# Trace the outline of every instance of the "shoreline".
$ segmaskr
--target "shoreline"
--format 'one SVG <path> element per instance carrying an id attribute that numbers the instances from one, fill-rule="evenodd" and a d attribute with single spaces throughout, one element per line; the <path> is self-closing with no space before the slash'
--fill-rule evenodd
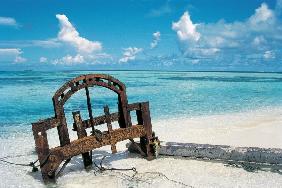
<path id="1" fill-rule="evenodd" d="M 189 118 L 174 118 L 156 121 L 152 121 L 153 129 L 159 137 L 161 141 L 170 142 L 194 143 L 203 144 L 221 144 L 235 146 L 274 148 L 282 148 L 282 108 L 274 108 L 254 111 L 221 115 L 204 116 Z M 117 144 L 118 154 L 111 155 L 110 147 L 99 148 L 93 152 L 93 158 L 98 164 L 103 156 L 107 156 L 104 163 L 106 167 L 125 168 L 136 167 L 139 173 L 150 172 L 159 172 L 164 174 L 171 179 L 182 182 L 190 186 L 197 187 L 233 187 L 280 187 L 282 184 L 281 174 L 275 173 L 268 171 L 249 172 L 241 168 L 237 168 L 221 163 L 195 160 L 186 158 L 172 157 L 161 157 L 156 160 L 150 161 L 143 159 L 138 155 L 130 154 L 126 151 L 126 141 Z M 80 156 L 75 156 L 62 174 L 64 175 L 58 179 L 58 183 L 56 187 L 92 187 L 96 185 L 103 187 L 126 187 L 130 186 L 137 187 L 181 187 L 180 185 L 171 182 L 161 177 L 153 175 L 149 177 L 151 184 L 146 183 L 123 180 L 116 174 L 114 175 L 110 173 L 94 175 L 94 170 L 86 171 L 83 167 L 83 163 Z M 37 156 L 34 150 L 34 142 L 31 130 L 30 133 L 25 133 L 17 132 L 13 135 L 7 138 L 0 138 L 1 157 L 20 154 L 25 155 L 9 160 L 12 162 L 20 163 L 33 161 Z M 11 187 L 17 187 L 20 183 L 22 187 L 44 187 L 42 181 L 40 172 L 30 173 L 31 169 L 27 167 L 15 166 L 0 163 L 0 187 L 7 185 Z M 58 141 L 54 140 L 56 131 L 49 136 L 51 147 L 57 145 Z M 132 175 L 132 172 L 126 172 L 127 175 Z"/>

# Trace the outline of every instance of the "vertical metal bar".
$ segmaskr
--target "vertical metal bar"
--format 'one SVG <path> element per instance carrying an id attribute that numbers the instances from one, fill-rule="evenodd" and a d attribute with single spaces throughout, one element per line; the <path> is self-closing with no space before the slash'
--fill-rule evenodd
<path id="1" fill-rule="evenodd" d="M 120 128 L 125 128 L 127 127 L 126 122 L 127 122 L 124 114 L 123 101 L 123 99 L 119 93 L 118 98 L 118 103 L 119 119 L 118 121 Z"/>
<path id="2" fill-rule="evenodd" d="M 66 145 L 70 143 L 69 135 L 67 125 L 64 111 L 63 104 L 59 103 L 59 101 L 55 98 L 53 96 L 53 107 L 54 105 L 55 116 L 60 122 L 59 126 L 57 128 L 59 136 L 60 144 L 62 146 Z"/>
<path id="3" fill-rule="evenodd" d="M 120 116 L 119 120 L 119 124 L 121 128 L 125 128 L 133 126 L 132 125 L 130 114 L 130 113 L 127 109 L 127 104 L 128 106 L 126 94 L 124 93 L 122 93 L 118 95 L 118 107 Z"/>
<path id="4" fill-rule="evenodd" d="M 142 113 L 142 117 L 145 130 L 147 134 L 147 136 L 150 140 L 152 137 L 152 128 L 151 119 L 150 115 L 149 102 L 144 102 L 141 107 Z"/>
<path id="5" fill-rule="evenodd" d="M 136 110 L 137 122 L 138 125 L 143 125 L 143 120 L 141 108 L 141 103 L 139 103 L 139 109 L 141 110 Z"/>
<path id="6" fill-rule="evenodd" d="M 115 143 L 112 142 L 112 138 L 111 135 L 112 129 L 111 118 L 108 105 L 107 105 L 105 106 L 104 107 L 104 112 L 106 117 L 106 121 L 109 135 L 110 135 L 111 143 L 111 149 L 112 153 L 117 153 L 117 151 Z"/>
<path id="7" fill-rule="evenodd" d="M 66 119 L 63 108 L 62 110 L 59 117 L 60 123 L 60 124 L 57 128 L 59 136 L 60 144 L 62 146 L 66 145 L 70 143 L 70 140 L 68 130 Z"/>
<path id="8" fill-rule="evenodd" d="M 79 111 L 71 113 L 73 114 L 73 116 L 74 122 L 77 128 L 77 131 L 78 139 L 82 138 L 87 136 L 87 133 L 84 127 L 83 126 L 81 116 Z M 85 168 L 87 168 L 87 167 L 92 165 L 92 157 L 91 152 L 85 152 L 87 153 L 82 153 L 82 156 Z"/>
<path id="9" fill-rule="evenodd" d="M 89 93 L 89 91 L 88 87 L 85 87 L 86 94 L 87 100 L 87 105 L 90 121 L 90 122 L 92 129 L 92 131 L 93 135 L 95 132 L 94 126 L 93 123 L 93 116 L 92 112 L 91 101 Z"/>
<path id="10" fill-rule="evenodd" d="M 111 122 L 109 108 L 107 104 L 105 107 L 104 105 L 104 111 L 106 118 L 107 127 L 109 132 L 113 131 L 112 130 L 112 126 Z"/>
<path id="11" fill-rule="evenodd" d="M 147 159 L 150 160 L 154 159 L 153 158 L 153 153 L 150 146 L 150 142 L 152 138 L 152 127 L 150 113 L 149 106 L 149 102 L 145 102 L 141 104 L 142 117 L 143 121 L 143 125 L 145 129 L 146 133 L 146 135 L 145 137 L 141 137 L 140 140 L 141 148 L 144 149 L 147 155 Z"/>
<path id="12" fill-rule="evenodd" d="M 37 154 L 38 152 L 38 157 L 41 167 L 40 166 L 41 170 L 42 177 L 45 183 L 46 182 L 55 182 L 55 173 L 49 173 L 51 168 L 51 163 L 48 159 L 49 154 L 50 156 L 50 151 L 47 136 L 47 134 L 45 130 L 44 131 L 40 131 L 36 130 L 36 128 L 37 124 L 33 124 L 33 133 L 35 141 L 36 148 Z"/>

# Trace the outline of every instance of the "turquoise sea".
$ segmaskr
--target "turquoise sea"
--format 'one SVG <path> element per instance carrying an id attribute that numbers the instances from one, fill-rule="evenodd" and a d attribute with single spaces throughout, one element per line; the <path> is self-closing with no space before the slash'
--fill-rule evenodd
<path id="1" fill-rule="evenodd" d="M 41 119 L 53 116 L 52 96 L 59 87 L 67 81 L 81 74 L 98 73 L 110 74 L 126 84 L 129 103 L 145 101 L 150 101 L 151 116 L 153 121 L 167 118 L 188 117 L 221 114 L 236 112 L 250 111 L 262 108 L 270 108 L 282 106 L 282 74 L 278 73 L 253 73 L 231 72 L 178 72 L 156 71 L 84 71 L 50 72 L 23 71 L 19 72 L 0 72 L 0 136 L 5 137 L 12 130 L 18 132 L 31 132 L 31 123 Z M 103 105 L 109 105 L 111 113 L 117 110 L 117 96 L 112 92 L 103 88 L 93 88 L 90 92 L 92 96 L 92 105 L 94 109 L 94 116 L 103 113 Z M 66 113 L 68 116 L 68 122 L 72 123 L 71 111 L 81 110 L 84 119 L 88 118 L 86 111 L 86 99 L 84 91 L 81 91 L 66 103 Z"/>

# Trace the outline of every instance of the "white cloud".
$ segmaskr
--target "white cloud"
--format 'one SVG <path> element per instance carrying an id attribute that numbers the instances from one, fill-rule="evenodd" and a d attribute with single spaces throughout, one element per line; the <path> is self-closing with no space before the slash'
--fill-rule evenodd
<path id="1" fill-rule="evenodd" d="M 269 50 L 267 51 L 265 51 L 263 55 L 264 58 L 267 59 L 274 59 L 275 57 L 275 53 L 273 51 Z"/>
<path id="2" fill-rule="evenodd" d="M 89 63 L 93 64 L 100 63 L 98 64 L 103 63 L 99 61 L 103 59 L 105 60 L 107 59 L 109 61 L 113 60 L 113 58 L 110 54 L 104 53 L 97 53 L 93 55 L 90 55 L 86 56 L 86 60 L 90 62 Z"/>
<path id="3" fill-rule="evenodd" d="M 62 46 L 62 43 L 55 38 L 51 38 L 53 39 L 39 40 L 14 40 L 4 41 L 0 41 L 0 47 L 18 48 L 30 47 L 34 47 L 51 48 L 56 48 Z"/>
<path id="4" fill-rule="evenodd" d="M 59 59 L 54 60 L 53 63 L 54 64 L 60 64 L 71 65 L 84 63 L 85 61 L 83 56 L 79 54 L 78 54 L 74 56 L 68 55 L 67 55 Z"/>
<path id="5" fill-rule="evenodd" d="M 135 60 L 137 54 L 141 52 L 142 52 L 143 49 L 142 48 L 130 47 L 129 48 L 125 48 L 124 51 L 123 56 L 120 60 L 119 58 L 119 63 L 125 63 L 132 60 Z"/>
<path id="6" fill-rule="evenodd" d="M 33 46 L 37 46 L 45 48 L 53 48 L 60 47 L 61 45 L 61 43 L 57 40 L 59 39 L 53 38 L 52 39 L 42 40 L 34 40 L 30 41 L 31 45 Z"/>
<path id="7" fill-rule="evenodd" d="M 160 40 L 161 34 L 158 30 L 157 32 L 153 33 L 153 40 L 150 45 L 152 50 L 154 48 L 158 45 L 158 44 Z"/>
<path id="8" fill-rule="evenodd" d="M 27 61 L 27 59 L 20 56 L 16 56 L 14 60 L 14 63 L 22 63 Z"/>
<path id="9" fill-rule="evenodd" d="M 173 22 L 172 25 L 172 29 L 177 32 L 177 37 L 178 35 L 179 40 L 184 41 L 197 41 L 199 40 L 201 35 L 196 30 L 197 25 L 192 22 L 189 14 L 187 10 L 181 17 L 179 21 L 177 22 Z"/>
<path id="10" fill-rule="evenodd" d="M 263 3 L 262 3 L 260 7 L 255 10 L 255 14 L 250 17 L 249 20 L 251 24 L 251 25 L 256 26 L 258 24 L 266 22 L 274 18 L 274 12 L 268 8 L 267 4 Z"/>
<path id="11" fill-rule="evenodd" d="M 204 23 L 198 24 L 193 22 L 190 17 L 188 12 L 185 12 L 178 22 L 172 24 L 172 28 L 176 33 L 179 40 L 179 48 L 182 53 L 182 56 L 188 59 L 203 59 L 199 63 L 212 62 L 222 64 L 227 64 L 247 62 L 250 64 L 253 62 L 262 62 L 261 57 L 272 61 L 276 61 L 281 58 L 282 50 L 282 23 L 280 17 L 282 11 L 281 4 L 282 0 L 278 1 L 275 10 L 270 9 L 267 4 L 263 3 L 246 19 L 242 21 L 236 21 L 228 23 L 223 20 L 213 23 Z"/>
<path id="12" fill-rule="evenodd" d="M 4 61 L 4 62 L 8 61 L 16 63 L 22 63 L 26 61 L 26 58 L 21 57 L 22 52 L 23 53 L 21 49 L 17 48 L 1 48 L 0 51 L 0 61 Z"/>
<path id="13" fill-rule="evenodd" d="M 102 49 L 102 44 L 99 42 L 95 41 L 91 41 L 87 39 L 80 36 L 80 35 L 74 26 L 69 22 L 68 18 L 64 15 L 57 14 L 56 17 L 59 21 L 60 25 L 60 30 L 56 39 L 40 42 L 40 45 L 54 45 L 58 43 L 59 42 L 64 42 L 64 43 L 73 47 L 76 49 L 77 53 L 76 55 L 71 55 L 69 54 L 61 58 L 51 60 L 52 63 L 55 64 L 74 65 L 86 63 L 84 64 L 96 64 L 100 63 L 100 60 L 103 59 L 111 58 L 111 56 L 105 53 L 96 53 Z"/>
<path id="14" fill-rule="evenodd" d="M 97 53 L 95 54 L 89 54 L 85 55 L 79 54 L 73 55 L 75 56 L 69 55 L 69 54 L 63 57 L 58 59 L 54 59 L 50 61 L 53 64 L 70 65 L 87 64 L 105 64 L 113 60 L 111 55 L 104 53 Z M 105 62 L 106 59 L 108 62 Z"/>
<path id="15" fill-rule="evenodd" d="M 203 48 L 199 48 L 201 49 L 197 49 L 198 53 L 203 56 L 211 56 L 219 52 L 221 50 L 217 48 L 205 48 L 207 49 Z"/>
<path id="16" fill-rule="evenodd" d="M 0 17 L 0 25 L 13 26 L 18 26 L 18 25 L 15 19 L 10 17 Z"/>
<path id="17" fill-rule="evenodd" d="M 255 46 L 261 46 L 259 45 L 266 44 L 267 43 L 266 38 L 265 40 L 264 36 L 256 36 L 254 39 L 252 44 Z"/>
<path id="18" fill-rule="evenodd" d="M 16 56 L 21 54 L 22 53 L 21 49 L 17 48 L 4 48 L 0 49 L 0 56 L 4 56 L 9 55 Z"/>
<path id="19" fill-rule="evenodd" d="M 58 40 L 59 40 L 68 44 L 76 48 L 79 54 L 80 53 L 90 53 L 101 50 L 102 48 L 102 44 L 99 42 L 95 41 L 91 41 L 85 38 L 81 37 L 75 27 L 71 24 L 66 16 L 62 14 L 57 14 L 56 17 L 59 20 L 60 24 L 60 30 L 58 34 Z"/>
<path id="20" fill-rule="evenodd" d="M 49 60 L 45 57 L 40 57 L 39 62 L 42 63 L 47 63 L 48 61 Z"/>

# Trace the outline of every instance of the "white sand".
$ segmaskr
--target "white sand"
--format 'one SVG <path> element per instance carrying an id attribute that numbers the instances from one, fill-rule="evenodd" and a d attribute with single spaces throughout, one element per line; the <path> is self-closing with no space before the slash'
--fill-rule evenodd
<path id="1" fill-rule="evenodd" d="M 194 187 L 282 187 L 282 175 L 268 171 L 248 172 L 242 168 L 236 168 L 219 163 L 177 158 L 162 158 L 152 161 L 148 161 L 139 157 L 138 155 L 128 154 L 125 147 L 125 142 L 118 144 L 118 153 L 114 155 L 109 154 L 109 147 L 105 147 L 95 151 L 94 160 L 99 161 L 103 155 L 107 155 L 104 164 L 109 167 L 124 168 L 136 167 L 139 173 L 136 177 L 147 182 L 141 182 L 122 180 L 125 176 L 117 172 L 108 172 L 95 176 L 93 170 L 87 171 L 84 170 L 80 156 L 74 158 L 64 171 L 63 176 L 58 179 L 57 187 L 154 187 L 183 187 L 183 185 L 172 182 L 155 174 L 144 174 L 144 172 L 161 172 L 171 179 L 177 180 Z M 153 121 L 153 127 L 160 139 L 167 142 L 171 141 L 191 143 L 197 143 L 220 144 L 238 146 L 250 146 L 282 148 L 282 109 L 267 109 L 253 112 L 191 118 L 171 119 L 157 122 Z M 0 187 L 44 187 L 40 173 L 29 173 L 30 169 L 25 167 L 7 165 L 0 163 Z M 29 162 L 36 158 L 34 151 L 34 143 L 32 134 L 20 134 L 10 140 L 4 139 L 0 139 L 0 143 L 1 157 L 13 154 L 24 154 L 28 156 L 9 159 L 14 162 Z M 125 174 L 132 175 L 130 171 Z"/>
<path id="2" fill-rule="evenodd" d="M 282 109 L 266 109 L 264 110 L 259 110 L 254 112 L 242 113 L 237 113 L 225 115 L 218 115 L 202 117 L 177 119 L 171 119 L 154 123 L 154 128 L 162 141 L 184 142 L 208 144 L 219 144 L 237 146 L 242 146 L 251 147 L 249 146 L 282 148 Z"/>

